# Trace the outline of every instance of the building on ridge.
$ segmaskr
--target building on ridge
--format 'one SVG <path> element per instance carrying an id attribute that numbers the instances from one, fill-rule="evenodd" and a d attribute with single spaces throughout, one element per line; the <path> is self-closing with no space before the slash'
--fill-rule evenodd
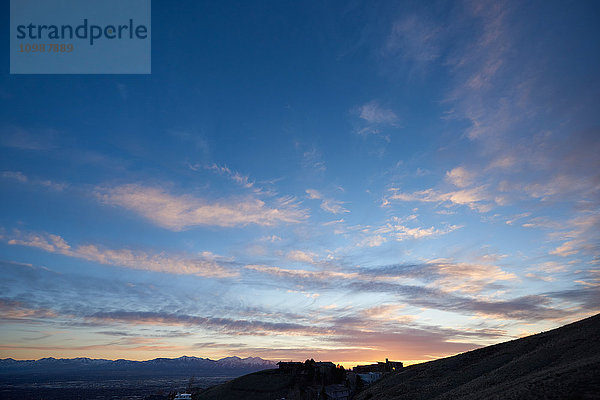
<path id="1" fill-rule="evenodd" d="M 403 368 L 403 362 L 390 361 L 386 358 L 386 362 L 379 362 L 375 364 L 365 365 L 359 365 L 353 368 L 353 372 L 364 374 L 371 372 L 380 373 L 386 373 L 397 372 Z"/>

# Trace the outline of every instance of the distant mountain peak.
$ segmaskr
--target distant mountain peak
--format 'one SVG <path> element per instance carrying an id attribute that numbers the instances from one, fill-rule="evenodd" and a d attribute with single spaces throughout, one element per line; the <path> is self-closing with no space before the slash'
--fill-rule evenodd
<path id="1" fill-rule="evenodd" d="M 241 360 L 243 359 L 237 356 L 231 356 L 229 357 L 225 357 L 218 360 L 216 361 L 218 362 L 222 361 L 237 360 Z"/>
<path id="2" fill-rule="evenodd" d="M 122 359 L 115 360 L 97 359 L 82 357 L 67 359 L 63 358 L 59 359 L 49 357 L 36 360 L 28 360 L 0 359 L 0 374 L 6 375 L 15 374 L 40 373 L 50 373 L 55 375 L 66 374 L 84 374 L 125 372 L 133 374 L 154 375 L 193 375 L 222 373 L 235 375 L 239 371 L 244 373 L 266 369 L 276 368 L 275 362 L 257 357 L 241 358 L 237 356 L 231 356 L 216 360 L 185 355 L 177 358 L 159 358 L 143 361 L 137 361 Z"/>

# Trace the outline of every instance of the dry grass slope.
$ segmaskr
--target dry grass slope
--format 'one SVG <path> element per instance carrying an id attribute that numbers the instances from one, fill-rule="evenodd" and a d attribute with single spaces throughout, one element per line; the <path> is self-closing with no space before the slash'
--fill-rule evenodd
<path id="1" fill-rule="evenodd" d="M 405 399 L 562 399 L 600 399 L 600 313 L 598 315 L 543 333 L 483 348 L 447 358 L 407 367 L 400 373 L 387 377 L 356 397 L 357 400 L 376 399 L 388 400 Z"/>
<path id="2" fill-rule="evenodd" d="M 293 377 L 290 375 L 280 375 L 277 370 L 265 370 L 237 378 L 224 384 L 213 387 L 200 394 L 197 398 L 199 400 L 266 400 L 279 399 L 286 396 L 293 385 Z"/>

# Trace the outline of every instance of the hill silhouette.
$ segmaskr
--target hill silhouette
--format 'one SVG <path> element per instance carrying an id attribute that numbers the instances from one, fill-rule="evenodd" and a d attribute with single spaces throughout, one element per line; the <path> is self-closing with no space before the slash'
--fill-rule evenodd
<path id="1" fill-rule="evenodd" d="M 355 396 L 354 400 L 447 399 L 568 399 L 572 400 L 587 399 L 600 399 L 600 314 L 547 332 L 486 347 L 449 357 L 407 367 L 396 373 L 388 375 L 373 385 Z M 276 370 L 265 370 L 237 378 L 226 383 L 205 390 L 194 399 L 201 400 L 269 400 L 285 398 L 301 398 L 293 390 L 303 383 L 293 376 L 281 374 Z"/>
<path id="2" fill-rule="evenodd" d="M 399 373 L 388 376 L 356 396 L 355 400 L 380 399 L 390 400 L 411 399 L 468 399 L 600 399 L 600 314 L 547 332 L 483 348 L 446 358 L 406 367 Z"/>
<path id="3" fill-rule="evenodd" d="M 236 400 L 240 399 L 249 400 L 264 400 L 285 398 L 296 383 L 293 376 L 280 374 L 277 369 L 269 369 L 239 377 L 221 385 L 212 387 L 201 393 L 195 398 L 199 400 Z"/>

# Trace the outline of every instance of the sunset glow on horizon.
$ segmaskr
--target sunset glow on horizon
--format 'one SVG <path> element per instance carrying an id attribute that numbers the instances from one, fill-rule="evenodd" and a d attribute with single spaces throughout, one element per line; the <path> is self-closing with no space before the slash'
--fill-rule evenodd
<path id="1" fill-rule="evenodd" d="M 81 357 L 140 360 L 189 356 L 216 359 L 232 356 L 301 361 L 311 358 L 348 366 L 390 359 L 410 365 L 545 331 L 600 312 L 600 24 L 600 3 L 591 1 L 307 2 L 183 2 L 152 2 L 152 75 L 8 75 L 8 44 L 3 43 L 3 71 L 0 91 L 0 358 L 28 359 Z"/>

